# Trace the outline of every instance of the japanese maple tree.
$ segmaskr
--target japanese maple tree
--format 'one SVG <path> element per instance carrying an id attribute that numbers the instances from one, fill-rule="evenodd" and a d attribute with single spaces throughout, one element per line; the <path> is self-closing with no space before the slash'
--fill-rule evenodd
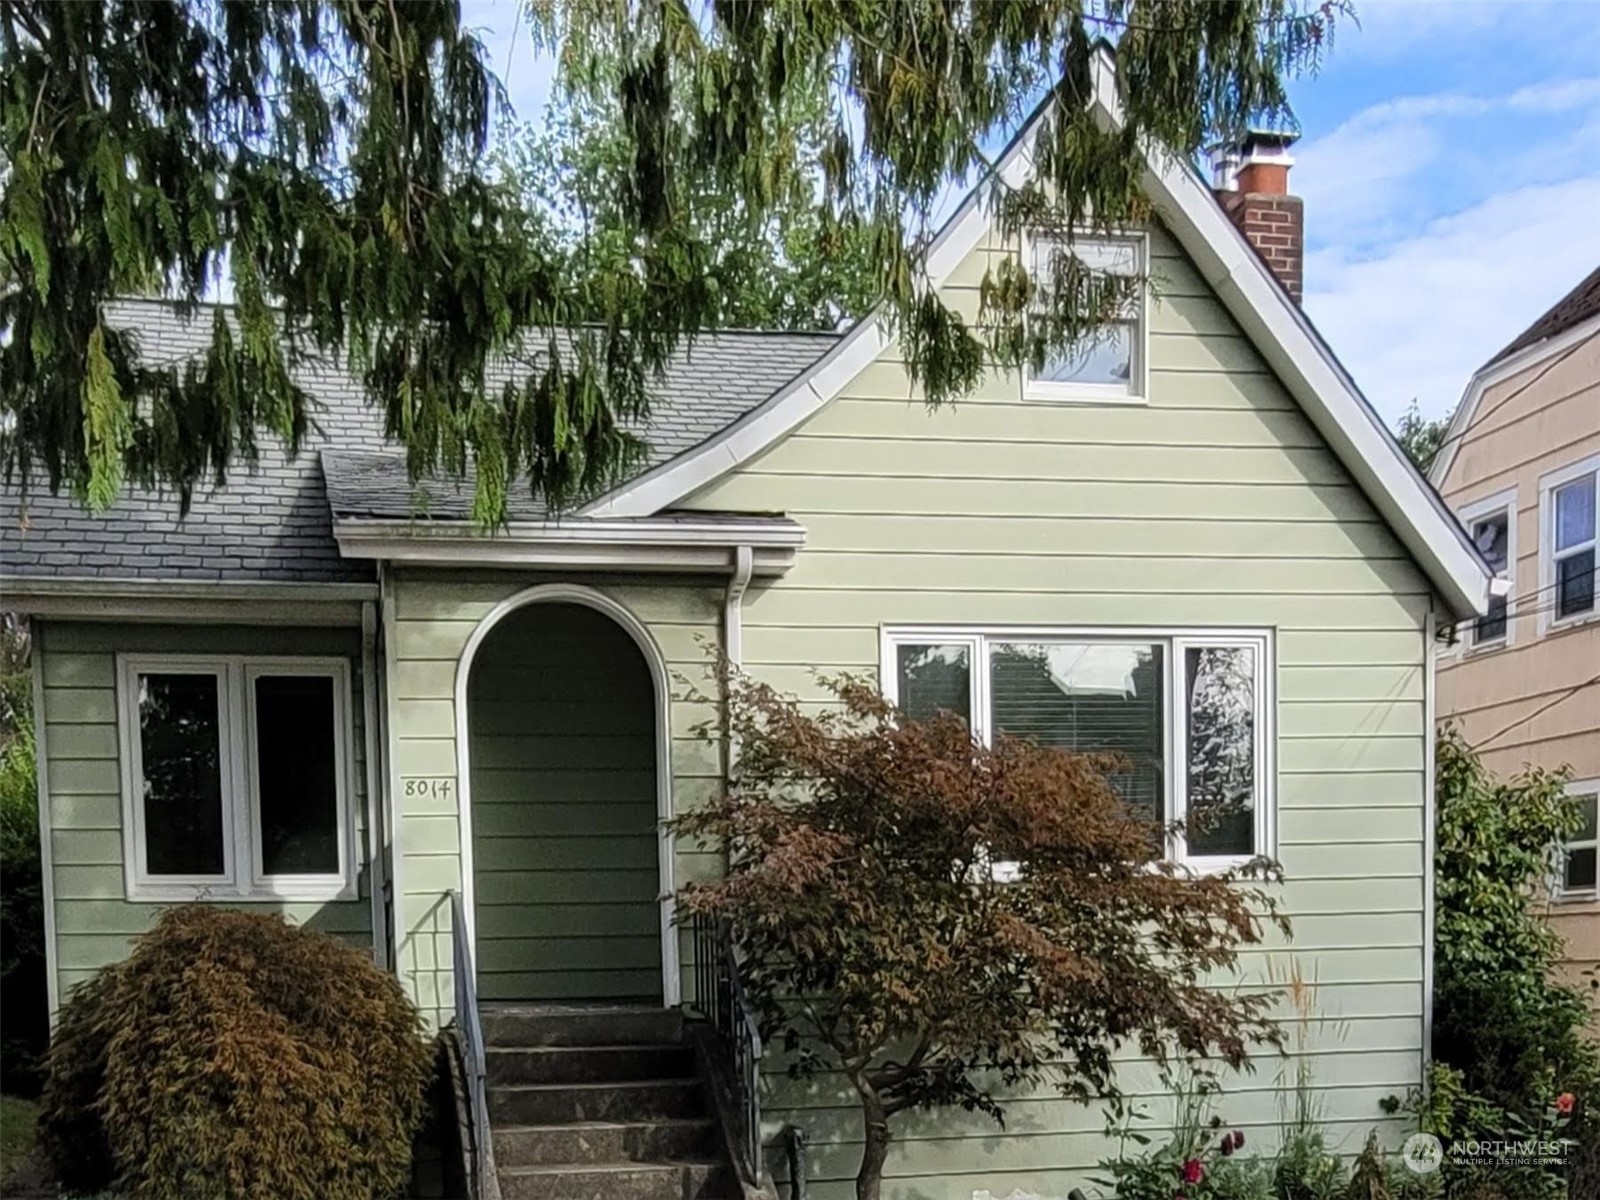
<path id="1" fill-rule="evenodd" d="M 728 851 L 725 878 L 691 884 L 680 892 L 682 910 L 729 919 L 742 952 L 742 970 L 766 1037 L 785 1048 L 794 1077 L 840 1072 L 860 1099 L 865 1145 L 856 1185 L 859 1200 L 876 1200 L 897 1113 L 957 1104 L 1002 1122 L 1009 1093 L 1051 1082 L 1080 1103 L 1117 1094 L 1115 1058 L 1124 1047 L 1161 1062 L 1247 1067 L 1252 1050 L 1281 1045 L 1269 991 L 1227 986 L 1243 948 L 1261 942 L 1268 924 L 1288 928 L 1266 886 L 1276 869 L 1262 860 L 1232 871 L 1197 876 L 1152 854 L 1165 831 L 1129 809 L 1108 778 L 1117 762 L 998 735 L 991 747 L 975 743 L 964 720 L 946 712 L 923 722 L 904 718 L 867 681 L 844 676 L 827 682 L 838 703 L 819 713 L 748 678 L 729 679 L 730 731 L 739 746 L 738 782 L 677 822 L 679 832 Z"/>

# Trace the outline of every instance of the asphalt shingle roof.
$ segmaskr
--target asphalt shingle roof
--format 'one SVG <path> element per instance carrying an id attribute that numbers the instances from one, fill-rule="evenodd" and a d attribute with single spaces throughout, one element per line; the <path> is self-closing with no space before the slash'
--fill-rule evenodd
<path id="1" fill-rule="evenodd" d="M 1488 365 L 1492 365 L 1540 342 L 1556 336 L 1600 313 L 1600 267 L 1597 267 L 1493 358 Z"/>
<path id="2" fill-rule="evenodd" d="M 336 362 L 315 358 L 297 369 L 297 377 L 316 401 L 315 430 L 295 459 L 274 441 L 264 444 L 255 470 L 237 469 L 222 488 L 196 494 L 184 519 L 172 493 L 128 492 L 108 512 L 93 516 L 71 498 L 34 490 L 24 502 L 13 487 L 0 487 L 0 575 L 25 577 L 334 582 L 371 580 L 372 563 L 342 560 L 332 534 L 331 514 L 403 518 L 421 513 L 443 520 L 470 516 L 472 485 L 432 480 L 413 490 L 400 451 L 384 438 L 382 414 L 366 405 L 361 384 Z M 652 416 L 640 431 L 651 447 L 642 471 L 666 461 L 725 428 L 801 372 L 835 343 L 834 334 L 731 331 L 703 336 L 653 388 Z M 187 322 L 168 303 L 126 300 L 112 307 L 111 319 L 141 333 L 141 354 L 161 361 L 201 353 L 209 341 L 209 314 L 203 311 Z M 546 511 L 526 491 L 512 487 L 511 519 L 539 519 Z"/>

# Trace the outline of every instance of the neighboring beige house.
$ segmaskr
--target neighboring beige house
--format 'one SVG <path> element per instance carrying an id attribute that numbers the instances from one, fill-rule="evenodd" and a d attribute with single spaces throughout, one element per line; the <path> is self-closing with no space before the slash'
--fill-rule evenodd
<path id="1" fill-rule="evenodd" d="M 1529 763 L 1572 770 L 1571 793 L 1584 799 L 1587 826 L 1568 844 L 1562 877 L 1550 904 L 1551 920 L 1565 938 L 1573 975 L 1600 963 L 1600 893 L 1597 889 L 1597 808 L 1600 804 L 1600 601 L 1596 588 L 1600 463 L 1600 274 L 1599 267 L 1472 377 L 1430 476 L 1492 564 L 1500 567 L 1510 587 L 1486 617 L 1461 625 L 1455 651 L 1441 658 L 1438 691 L 1439 714 L 1456 720 L 1493 770 L 1507 776 Z"/>

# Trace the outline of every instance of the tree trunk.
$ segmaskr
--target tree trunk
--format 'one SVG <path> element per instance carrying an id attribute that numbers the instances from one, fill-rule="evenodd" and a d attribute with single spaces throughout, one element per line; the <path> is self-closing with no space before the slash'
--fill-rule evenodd
<path id="1" fill-rule="evenodd" d="M 861 1074 L 851 1078 L 861 1097 L 864 1125 L 864 1146 L 861 1163 L 856 1179 L 856 1200 L 880 1200 L 881 1181 L 890 1142 L 890 1135 L 885 1107 L 872 1084 Z"/>

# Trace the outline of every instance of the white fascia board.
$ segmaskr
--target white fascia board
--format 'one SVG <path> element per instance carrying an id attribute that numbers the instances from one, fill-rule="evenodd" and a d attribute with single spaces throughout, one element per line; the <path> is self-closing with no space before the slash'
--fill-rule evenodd
<path id="1" fill-rule="evenodd" d="M 0 593 L 7 609 L 39 617 L 64 620 L 121 620 L 145 622 L 331 626 L 360 625 L 362 603 L 377 597 L 377 584 L 354 583 L 242 582 L 137 579 L 0 577 Z"/>
<path id="2" fill-rule="evenodd" d="M 1540 364 L 1546 359 L 1566 352 L 1589 338 L 1600 334 L 1600 315 L 1596 315 L 1557 335 L 1528 347 L 1505 359 L 1482 368 L 1470 380 L 1451 418 L 1441 450 L 1429 468 L 1429 481 L 1441 490 L 1459 452 L 1465 433 L 1475 419 L 1483 397 L 1488 389 Z"/>
<path id="3" fill-rule="evenodd" d="M 343 520 L 335 523 L 335 536 L 343 556 L 417 564 L 468 566 L 546 566 L 571 568 L 728 573 L 735 569 L 740 548 L 751 551 L 755 574 L 771 575 L 786 572 L 806 538 L 804 528 L 794 523 L 605 522 L 601 521 L 513 523 L 495 534 L 485 535 L 466 523 L 442 526 L 418 522 Z"/>

